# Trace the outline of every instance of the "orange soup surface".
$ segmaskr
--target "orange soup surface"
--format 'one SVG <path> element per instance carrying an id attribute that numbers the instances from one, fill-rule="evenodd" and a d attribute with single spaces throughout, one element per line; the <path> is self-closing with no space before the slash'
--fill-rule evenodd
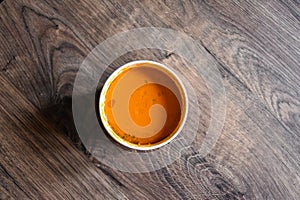
<path id="1" fill-rule="evenodd" d="M 169 136 L 175 133 L 179 126 L 181 118 L 181 101 L 178 97 L 180 93 L 178 88 L 172 79 L 162 71 L 154 68 L 142 66 L 135 66 L 137 67 L 127 69 L 121 72 L 111 83 L 107 91 L 105 100 L 104 111 L 108 123 L 114 132 L 121 138 L 127 142 L 140 145 L 154 144 L 163 140 Z M 130 127 L 144 127 L 145 132 L 138 135 Z M 159 130 L 155 129 L 155 123 L 153 126 L 153 132 L 150 126 L 147 130 L 147 128 L 153 119 L 158 126 L 163 123 Z M 126 119 L 128 123 L 123 124 L 124 128 L 116 121 L 117 117 L 122 123 Z M 167 82 L 171 86 L 169 87 L 159 83 L 163 81 Z M 157 107 L 156 111 L 150 109 L 156 105 Z M 127 118 L 131 118 L 129 122 Z"/>

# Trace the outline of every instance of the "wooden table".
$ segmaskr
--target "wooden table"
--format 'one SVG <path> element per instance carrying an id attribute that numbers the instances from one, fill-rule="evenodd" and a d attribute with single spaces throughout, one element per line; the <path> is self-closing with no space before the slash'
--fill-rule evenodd
<path id="1" fill-rule="evenodd" d="M 0 199 L 188 199 L 300 199 L 300 65 L 300 5 L 298 1 L 286 0 L 260 1 L 189 1 L 167 0 L 154 2 L 150 1 L 98 1 L 44 0 L 5 0 L 0 6 L 0 164 Z M 183 32 L 197 40 L 217 63 L 225 85 L 227 94 L 227 110 L 225 123 L 221 136 L 212 151 L 203 159 L 194 148 L 181 149 L 181 157 L 167 167 L 148 173 L 128 173 L 115 170 L 95 159 L 86 152 L 77 135 L 72 116 L 71 98 L 73 85 L 77 70 L 86 56 L 95 46 L 114 34 L 139 27 L 153 27 L 169 28 Z M 179 59 L 176 55 L 164 52 L 138 51 L 135 56 L 171 63 Z M 209 117 L 209 105 L 201 118 L 198 141 L 202 138 L 208 125 Z M 116 66 L 132 59 L 134 55 L 128 55 L 116 61 Z M 199 90 L 207 91 L 204 84 L 193 85 Z"/>

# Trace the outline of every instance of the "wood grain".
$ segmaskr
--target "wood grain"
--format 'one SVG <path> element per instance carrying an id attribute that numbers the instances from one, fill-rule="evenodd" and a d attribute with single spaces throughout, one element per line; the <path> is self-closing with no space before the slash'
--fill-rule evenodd
<path id="1" fill-rule="evenodd" d="M 300 70 L 299 66 L 300 54 L 300 2 L 275 0 L 263 2 L 255 1 L 193 1 L 166 0 L 157 2 L 147 1 L 75 1 L 47 0 L 43 1 L 25 0 L 3 1 L 0 6 L 0 111 L 0 199 L 39 199 L 43 198 L 60 199 L 235 199 L 300 199 L 300 193 Z M 186 33 L 199 41 L 206 50 L 216 61 L 226 87 L 227 97 L 227 106 L 226 121 L 222 134 L 212 152 L 206 158 L 201 158 L 195 147 L 202 141 L 210 119 L 209 93 L 203 81 L 186 69 L 182 71 L 188 77 L 198 93 L 203 114 L 199 120 L 201 125 L 195 143 L 191 148 L 183 150 L 180 158 L 168 167 L 149 173 L 133 174 L 116 171 L 89 156 L 82 146 L 73 123 L 71 107 L 71 98 L 74 79 L 81 63 L 85 57 L 98 43 L 121 31 L 146 26 L 172 28 Z M 126 54 L 112 64 L 112 69 L 130 60 L 140 58 L 156 60 L 168 64 L 185 64 L 182 60 L 171 52 L 163 52 L 152 50 L 145 50 Z"/>

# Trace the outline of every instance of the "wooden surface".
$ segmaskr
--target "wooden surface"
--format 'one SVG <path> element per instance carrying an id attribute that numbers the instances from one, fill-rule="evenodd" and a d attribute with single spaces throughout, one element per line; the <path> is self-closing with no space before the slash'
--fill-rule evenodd
<path id="1" fill-rule="evenodd" d="M 169 0 L 153 2 L 149 1 L 95 1 L 47 0 L 43 1 L 25 0 L 5 0 L 0 6 L 0 179 L 0 199 L 70 199 L 74 198 L 79 199 L 300 199 L 300 65 L 300 2 L 295 0 L 251 1 L 187 1 Z M 100 42 L 118 32 L 145 26 L 166 27 L 184 32 L 196 39 L 218 63 L 218 67 L 225 83 L 227 95 L 227 109 L 225 125 L 222 134 L 212 152 L 202 159 L 194 148 L 181 150 L 182 156 L 168 167 L 149 173 L 134 174 L 121 172 L 114 170 L 89 156 L 81 144 L 73 124 L 71 108 L 72 87 L 76 73 L 85 56 Z M 176 62 L 180 58 L 166 52 L 152 53 L 139 52 L 134 55 L 127 55 L 115 62 L 123 63 L 135 57 L 151 58 L 168 63 Z M 201 139 L 209 120 L 209 106 L 204 106 L 203 114 L 197 140 Z M 195 88 L 205 94 L 205 85 L 197 80 L 191 80 Z"/>

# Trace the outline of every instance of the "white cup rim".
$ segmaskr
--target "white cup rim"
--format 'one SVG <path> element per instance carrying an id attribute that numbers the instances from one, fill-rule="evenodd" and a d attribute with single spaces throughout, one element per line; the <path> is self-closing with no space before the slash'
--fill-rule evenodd
<path id="1" fill-rule="evenodd" d="M 98 106 L 101 120 L 106 130 L 113 139 L 120 144 L 128 148 L 138 150 L 151 150 L 159 148 L 171 142 L 182 130 L 186 121 L 188 113 L 188 95 L 183 83 L 173 70 L 161 63 L 155 61 L 147 60 L 137 60 L 126 63 L 113 72 L 104 83 L 102 90 L 100 94 L 99 102 Z M 177 82 L 182 92 L 181 97 L 182 95 L 184 101 L 182 105 L 184 106 L 183 110 L 184 110 L 183 116 L 180 122 L 180 124 L 175 133 L 174 133 L 169 137 L 165 138 L 158 142 L 150 145 L 138 145 L 127 141 L 121 138 L 118 134 L 114 133 L 106 119 L 105 115 L 104 108 L 106 97 L 106 93 L 109 87 L 112 82 L 122 71 L 130 66 L 140 64 L 146 64 L 144 63 L 154 65 L 160 67 L 169 73 L 173 76 L 173 81 Z"/>

